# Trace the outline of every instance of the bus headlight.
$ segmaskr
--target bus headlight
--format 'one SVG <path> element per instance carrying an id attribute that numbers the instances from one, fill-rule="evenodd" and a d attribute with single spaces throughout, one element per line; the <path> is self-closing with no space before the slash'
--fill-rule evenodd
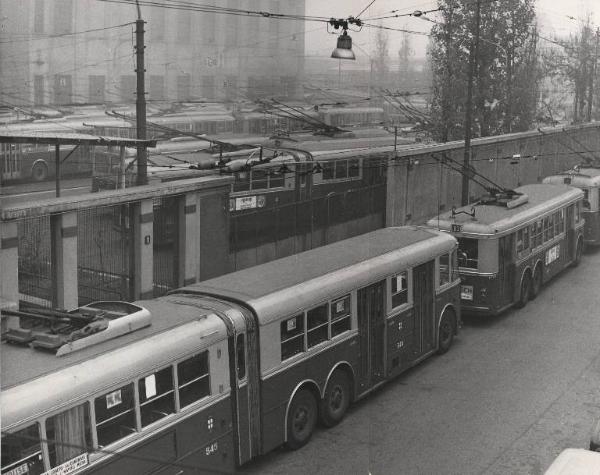
<path id="1" fill-rule="evenodd" d="M 487 296 L 487 289 L 486 287 L 482 287 L 480 290 L 480 296 L 482 300 L 485 300 Z"/>

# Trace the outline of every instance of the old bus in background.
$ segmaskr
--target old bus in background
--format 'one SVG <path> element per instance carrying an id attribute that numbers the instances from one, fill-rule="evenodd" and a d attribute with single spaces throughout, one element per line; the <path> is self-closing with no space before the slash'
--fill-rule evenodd
<path id="1" fill-rule="evenodd" d="M 350 403 L 433 354 L 448 351 L 461 322 L 456 240 L 449 234 L 418 227 L 384 229 L 176 290 L 164 297 L 134 303 L 98 302 L 69 313 L 26 313 L 30 323 L 13 324 L 2 344 L 2 391 L 0 395 L 2 424 L 2 473 L 92 473 L 101 474 L 174 473 L 228 471 L 285 443 L 294 450 L 308 442 L 319 419 L 328 428 L 342 420 Z"/>
<path id="2" fill-rule="evenodd" d="M 582 165 L 560 174 L 551 176 L 544 178 L 543 183 L 556 184 L 564 184 L 573 186 L 582 189 L 584 194 L 582 214 L 585 221 L 584 232 L 584 241 L 586 245 L 600 245 L 600 168 Z"/>
<path id="3" fill-rule="evenodd" d="M 583 191 L 566 185 L 532 184 L 484 198 L 472 205 L 453 209 L 428 221 L 428 226 L 452 233 L 459 241 L 458 264 L 462 282 L 461 289 L 461 302 L 463 311 L 467 313 L 495 315 L 515 304 L 519 308 L 538 295 L 542 285 L 566 267 L 579 262 L 584 247 L 582 209 Z"/>

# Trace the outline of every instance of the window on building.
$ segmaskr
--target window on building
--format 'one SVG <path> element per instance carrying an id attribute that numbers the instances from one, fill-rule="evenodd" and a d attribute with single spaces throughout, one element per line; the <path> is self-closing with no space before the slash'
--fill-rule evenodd
<path id="1" fill-rule="evenodd" d="M 477 269 L 478 265 L 478 242 L 476 239 L 468 238 L 458 238 L 459 247 L 458 250 L 458 258 L 459 266 L 466 268 Z"/>
<path id="2" fill-rule="evenodd" d="M 208 350 L 201 353 L 179 363 L 177 366 L 180 406 L 183 408 L 211 394 L 210 388 L 210 384 L 208 358 Z"/>
<path id="3" fill-rule="evenodd" d="M 35 0 L 34 11 L 34 33 L 44 33 L 45 23 L 45 0 Z"/>
<path id="4" fill-rule="evenodd" d="M 59 34 L 72 33 L 73 15 L 73 0 L 53 0 L 52 4 L 54 5 L 54 33 Z"/>
<path id="5" fill-rule="evenodd" d="M 202 84 L 202 96 L 207 99 L 215 99 L 215 76 L 203 76 L 201 84 Z"/>
<path id="6" fill-rule="evenodd" d="M 51 467 L 55 467 L 64 463 L 82 454 L 92 450 L 92 440 L 89 404 L 87 402 L 50 417 L 46 421 L 46 436 L 48 440 L 48 450 Z"/>
<path id="7" fill-rule="evenodd" d="M 408 272 L 404 271 L 396 275 L 391 278 L 391 292 L 392 308 L 395 308 L 408 302 Z"/>
<path id="8" fill-rule="evenodd" d="M 105 99 L 105 75 L 89 75 L 89 99 L 90 103 L 103 103 Z"/>
<path id="9" fill-rule="evenodd" d="M 44 76 L 40 75 L 34 75 L 34 103 L 37 105 L 41 105 L 45 103 L 44 97 L 45 93 L 44 88 Z"/>
<path id="10" fill-rule="evenodd" d="M 68 104 L 72 103 L 72 79 L 71 75 L 55 75 L 54 98 L 54 102 L 57 104 Z"/>
<path id="11" fill-rule="evenodd" d="M 190 99 L 191 95 L 191 75 L 187 74 L 177 76 L 177 97 L 178 101 L 185 101 Z"/>
<path id="12" fill-rule="evenodd" d="M 165 34 L 165 30 L 166 18 L 168 13 L 168 9 L 162 8 L 151 8 L 151 22 L 147 26 L 150 37 L 153 41 L 163 41 Z"/>
<path id="13" fill-rule="evenodd" d="M 175 412 L 175 407 L 173 383 L 173 373 L 172 368 L 170 366 L 138 380 L 138 392 L 140 408 L 141 422 L 142 428 L 169 415 Z"/>
<path id="14" fill-rule="evenodd" d="M 176 38 L 177 42 L 182 44 L 186 44 L 190 43 L 191 39 L 191 16 L 188 11 L 182 10 L 177 12 L 177 29 Z"/>
<path id="15" fill-rule="evenodd" d="M 42 457 L 42 452 L 38 424 L 33 424 L 20 430 L 10 433 L 2 432 L 1 445 L 1 470 L 3 474 L 7 474 L 11 473 L 18 474 L 19 473 L 37 475 L 45 472 Z"/>
<path id="16" fill-rule="evenodd" d="M 95 406 L 96 427 L 99 446 L 103 447 L 119 440 L 137 431 L 134 403 L 134 397 L 133 384 L 129 384 L 117 389 L 109 392 L 95 399 Z"/>
<path id="17" fill-rule="evenodd" d="M 125 102 L 132 102 L 136 100 L 136 90 L 137 84 L 135 75 L 123 75 L 120 79 L 120 87 L 121 99 Z"/>
<path id="18" fill-rule="evenodd" d="M 165 100 L 165 92 L 164 77 L 159 75 L 150 75 L 149 94 L 149 100 L 160 101 Z"/>

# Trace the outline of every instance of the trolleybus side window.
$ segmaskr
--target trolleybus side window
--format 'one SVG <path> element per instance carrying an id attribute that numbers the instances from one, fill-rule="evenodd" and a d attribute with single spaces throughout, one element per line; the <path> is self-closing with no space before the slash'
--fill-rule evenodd
<path id="1" fill-rule="evenodd" d="M 281 357 L 282 361 L 304 351 L 304 315 L 300 314 L 285 320 L 281 322 Z"/>
<path id="2" fill-rule="evenodd" d="M 90 419 L 89 402 L 86 402 L 48 418 L 46 421 L 46 437 L 48 441 L 48 452 L 50 460 L 50 464 L 52 468 L 60 465 L 82 454 L 92 450 L 91 422 Z"/>
<path id="3" fill-rule="evenodd" d="M 439 286 L 445 285 L 451 282 L 450 273 L 449 258 L 449 254 L 444 254 L 439 257 Z"/>
<path id="4" fill-rule="evenodd" d="M 328 305 L 326 304 L 312 309 L 307 312 L 307 347 L 310 348 L 324 341 L 328 341 Z"/>
<path id="5" fill-rule="evenodd" d="M 44 472 L 44 468 L 42 458 L 41 446 L 38 425 L 33 423 L 32 425 L 12 433 L 3 433 L 1 445 L 1 469 L 3 474 L 14 473 L 33 475 L 38 475 Z"/>
<path id="6" fill-rule="evenodd" d="M 114 390 L 95 399 L 96 428 L 97 432 L 99 446 L 105 446 L 127 436 L 132 433 L 137 431 L 135 411 L 133 384 L 129 384 L 118 389 Z"/>
<path id="7" fill-rule="evenodd" d="M 543 242 L 542 236 L 543 231 L 542 220 L 537 220 L 539 221 L 534 222 L 532 226 L 532 230 L 531 234 L 532 236 L 533 246 L 534 248 L 540 246 Z"/>
<path id="8" fill-rule="evenodd" d="M 179 363 L 177 367 L 177 371 L 179 390 L 180 405 L 182 408 L 187 406 L 198 400 L 210 395 L 210 383 L 208 361 L 208 350 L 201 353 Z"/>
<path id="9" fill-rule="evenodd" d="M 334 337 L 346 331 L 350 330 L 351 326 L 351 314 L 350 295 L 347 295 L 339 299 L 333 301 L 330 308 L 331 318 L 331 336 Z"/>
<path id="10" fill-rule="evenodd" d="M 459 279 L 458 264 L 458 253 L 457 249 L 456 249 L 451 252 L 451 281 L 453 282 Z"/>
<path id="11" fill-rule="evenodd" d="M 140 407 L 141 422 L 142 428 L 175 412 L 175 406 L 173 382 L 173 374 L 172 367 L 170 366 L 138 380 L 138 391 Z"/>
<path id="12" fill-rule="evenodd" d="M 589 210 L 591 207 L 590 198 L 590 194 L 589 189 L 582 189 L 584 194 L 583 199 L 583 207 L 585 210 Z"/>
<path id="13" fill-rule="evenodd" d="M 407 303 L 408 301 L 408 274 L 406 270 L 392 277 L 391 282 L 391 294 L 392 308 L 394 308 Z"/>
<path id="14" fill-rule="evenodd" d="M 575 223 L 579 223 L 579 222 L 581 218 L 581 207 L 579 202 L 578 201 L 575 205 Z"/>
<path id="15" fill-rule="evenodd" d="M 459 251 L 458 262 L 460 267 L 475 269 L 479 268 L 478 267 L 478 242 L 476 239 L 468 238 L 458 238 L 459 247 Z"/>

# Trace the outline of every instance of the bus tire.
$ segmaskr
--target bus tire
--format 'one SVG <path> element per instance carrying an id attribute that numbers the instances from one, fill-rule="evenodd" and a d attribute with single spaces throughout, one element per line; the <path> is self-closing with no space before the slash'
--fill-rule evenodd
<path id="1" fill-rule="evenodd" d="M 320 414 L 320 421 L 326 427 L 332 427 L 336 425 L 343 419 L 350 404 L 351 395 L 350 382 L 345 372 L 337 369 L 332 375 L 328 383 L 321 403 Z"/>
<path id="2" fill-rule="evenodd" d="M 583 241 L 581 237 L 580 237 L 577 242 L 576 248 L 575 257 L 572 264 L 574 266 L 572 267 L 576 267 L 580 264 L 583 251 Z"/>
<path id="3" fill-rule="evenodd" d="M 38 182 L 45 181 L 48 177 L 48 167 L 46 163 L 42 162 L 39 162 L 34 164 L 32 168 L 31 175 L 33 181 Z"/>
<path id="4" fill-rule="evenodd" d="M 532 286 L 531 281 L 531 277 L 529 273 L 528 273 L 523 276 L 521 283 L 519 298 L 515 304 L 515 308 L 522 308 L 526 305 L 529 300 L 531 292 Z"/>
<path id="5" fill-rule="evenodd" d="M 453 311 L 446 309 L 442 314 L 440 321 L 438 333 L 438 345 L 437 354 L 441 355 L 445 353 L 449 350 L 452 345 L 455 332 L 455 316 Z"/>
<path id="6" fill-rule="evenodd" d="M 295 395 L 288 410 L 287 423 L 287 440 L 286 445 L 293 450 L 299 449 L 309 441 L 316 425 L 317 419 L 317 403 L 312 393 L 306 389 L 301 389 Z"/>
<path id="7" fill-rule="evenodd" d="M 532 285 L 531 292 L 530 296 L 531 300 L 535 299 L 541 290 L 542 284 L 542 275 L 541 264 L 536 267 L 536 268 L 534 273 Z"/>

